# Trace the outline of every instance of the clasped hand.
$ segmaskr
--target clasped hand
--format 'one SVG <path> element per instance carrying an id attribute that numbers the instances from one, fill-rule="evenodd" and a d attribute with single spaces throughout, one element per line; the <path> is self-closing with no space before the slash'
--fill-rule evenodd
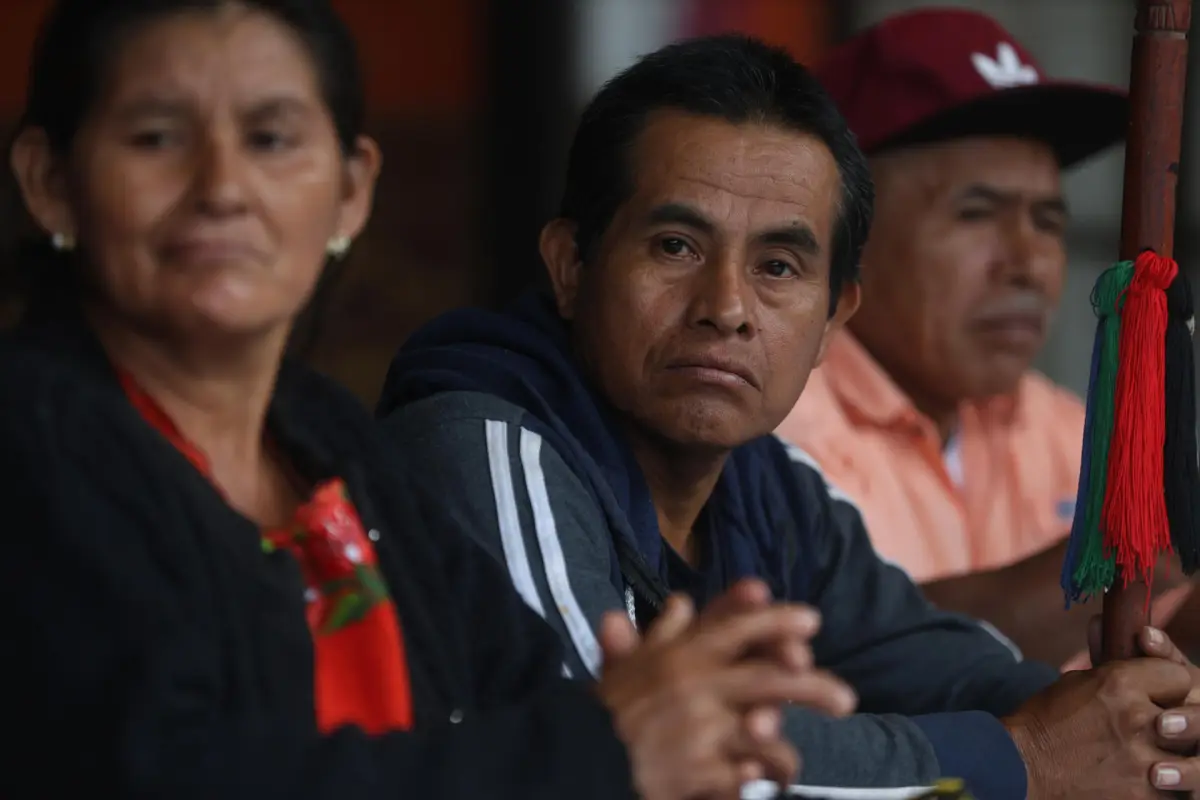
<path id="1" fill-rule="evenodd" d="M 659 618 L 642 639 L 622 613 L 607 616 L 600 632 L 605 665 L 597 688 L 629 753 L 635 788 L 644 800 L 721 800 L 738 798 L 743 782 L 764 778 L 787 784 L 799 772 L 799 754 L 781 735 L 783 704 L 796 703 L 839 716 L 851 713 L 857 701 L 851 689 L 831 674 L 815 669 L 809 643 L 821 624 L 817 612 L 802 606 L 772 603 L 768 588 L 760 580 L 739 583 L 697 615 L 689 599 L 672 595 Z"/>
<path id="2" fill-rule="evenodd" d="M 1179 796 L 1200 790 L 1200 760 L 1197 756 L 1197 744 L 1200 740 L 1200 669 L 1193 665 L 1161 630 L 1146 627 L 1139 639 L 1144 658 L 1105 664 L 1091 670 L 1067 674 L 1048 689 L 1034 697 L 1005 723 L 1027 762 L 1030 800 L 1056 800 L 1060 798 L 1131 800 Z"/>

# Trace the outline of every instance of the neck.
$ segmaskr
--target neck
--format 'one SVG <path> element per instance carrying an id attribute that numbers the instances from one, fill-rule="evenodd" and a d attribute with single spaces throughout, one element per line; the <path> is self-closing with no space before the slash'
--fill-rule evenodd
<path id="1" fill-rule="evenodd" d="M 632 433 L 631 442 L 634 455 L 646 479 L 655 506 L 661 535 L 683 559 L 694 566 L 699 558 L 694 535 L 696 523 L 716 484 L 728 455 L 727 451 L 684 447 L 665 442 L 658 437 Z"/>
<path id="2" fill-rule="evenodd" d="M 847 325 L 858 343 L 908 399 L 915 409 L 933 424 L 942 444 L 946 443 L 958 424 L 960 401 L 956 399 L 949 399 L 938 393 L 929 391 L 924 382 L 887 357 L 887 347 L 873 347 L 872 330 L 855 324 L 854 319 Z"/>
<path id="3" fill-rule="evenodd" d="M 148 337 L 113 319 L 101 310 L 89 310 L 89 317 L 108 357 L 131 376 L 162 408 L 183 435 L 206 455 L 218 475 L 227 468 L 243 469 L 261 463 L 265 420 L 288 332 L 275 332 L 252 341 L 198 343 Z"/>
<path id="4" fill-rule="evenodd" d="M 908 397 L 918 411 L 925 417 L 932 422 L 942 445 L 946 444 L 958 425 L 959 411 L 959 403 L 944 400 L 927 394 L 923 394 L 914 388 L 897 382 L 901 389 Z"/>

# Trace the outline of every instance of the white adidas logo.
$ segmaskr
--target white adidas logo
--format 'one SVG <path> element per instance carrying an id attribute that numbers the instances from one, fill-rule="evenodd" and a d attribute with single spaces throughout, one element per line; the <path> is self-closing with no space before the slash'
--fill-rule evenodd
<path id="1" fill-rule="evenodd" d="M 1037 83 L 1039 79 L 1036 69 L 1032 65 L 1023 64 L 1015 50 L 1008 42 L 1002 42 L 997 47 L 995 59 L 981 53 L 973 53 L 970 58 L 976 70 L 993 88 L 1000 89 Z"/>

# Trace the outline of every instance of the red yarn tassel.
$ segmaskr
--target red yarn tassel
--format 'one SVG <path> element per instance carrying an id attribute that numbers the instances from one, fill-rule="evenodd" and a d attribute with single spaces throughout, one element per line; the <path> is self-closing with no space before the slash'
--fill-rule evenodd
<path id="1" fill-rule="evenodd" d="M 1113 436 L 1109 452 L 1107 489 L 1102 512 L 1105 548 L 1114 554 L 1125 584 L 1139 575 L 1149 586 L 1159 555 L 1172 550 L 1166 509 L 1163 467 L 1165 436 L 1165 404 L 1164 387 L 1165 365 L 1164 339 L 1168 320 L 1166 290 L 1179 271 L 1175 262 L 1147 250 L 1136 259 L 1134 275 L 1125 299 L 1121 319 Z"/>

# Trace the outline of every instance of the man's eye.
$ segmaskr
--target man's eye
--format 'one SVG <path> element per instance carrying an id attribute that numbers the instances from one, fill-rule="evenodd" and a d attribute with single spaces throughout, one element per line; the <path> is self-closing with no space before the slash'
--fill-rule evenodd
<path id="1" fill-rule="evenodd" d="M 676 257 L 690 255 L 693 251 L 689 244 L 681 238 L 675 237 L 668 237 L 660 240 L 660 247 L 665 254 Z"/>
<path id="2" fill-rule="evenodd" d="M 797 273 L 793 265 L 786 261 L 777 259 L 773 259 L 765 262 L 762 267 L 763 272 L 774 278 L 786 278 Z"/>
<path id="3" fill-rule="evenodd" d="M 270 151 L 276 151 L 285 149 L 290 146 L 291 142 L 289 138 L 276 131 L 270 130 L 259 130 L 251 133 L 248 137 L 249 142 L 252 147 L 257 150 Z"/>
<path id="4" fill-rule="evenodd" d="M 979 221 L 987 219 L 992 216 L 992 211 L 990 208 L 978 207 L 966 207 L 959 210 L 959 218 L 965 221 Z"/>

